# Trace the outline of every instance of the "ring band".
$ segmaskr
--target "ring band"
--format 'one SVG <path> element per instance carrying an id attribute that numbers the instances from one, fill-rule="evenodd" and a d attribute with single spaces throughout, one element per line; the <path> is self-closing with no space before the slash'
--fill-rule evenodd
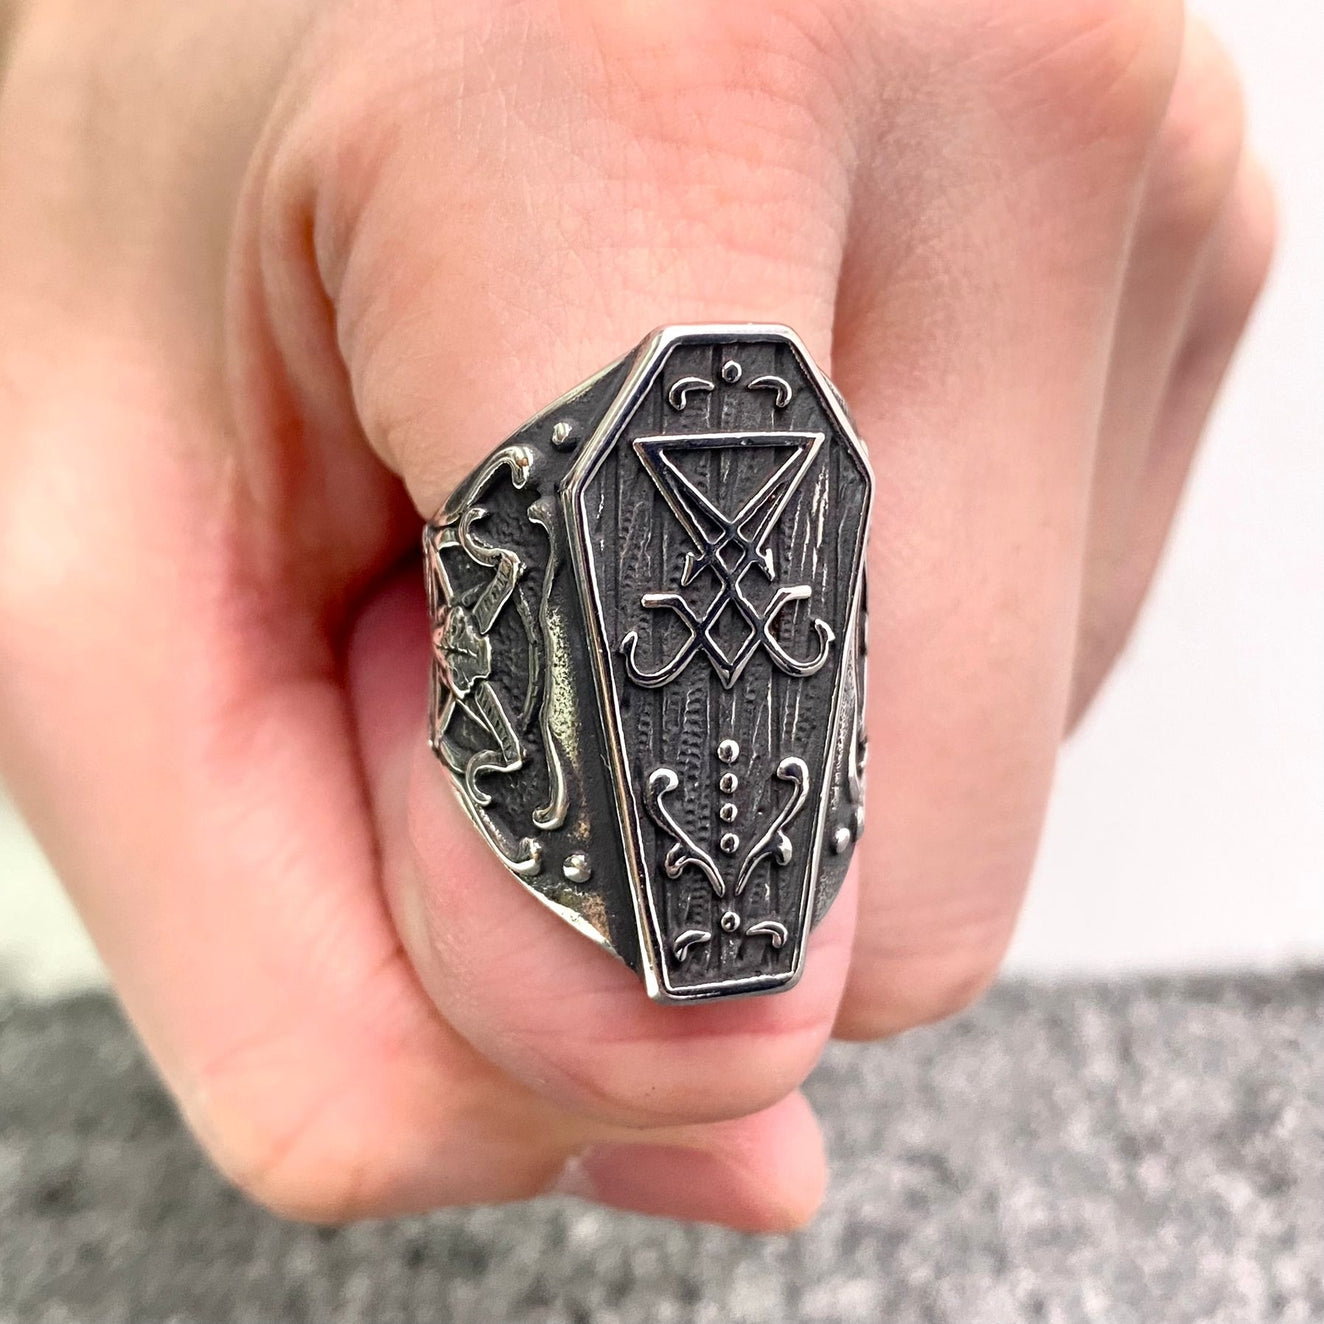
<path id="1" fill-rule="evenodd" d="M 473 472 L 424 530 L 424 551 L 433 640 L 429 739 L 469 816 L 510 873 L 563 919 L 632 966 L 654 1000 L 685 1002 L 789 988 L 801 975 L 808 932 L 834 899 L 863 826 L 865 605 L 864 556 L 873 482 L 867 456 L 839 394 L 791 330 L 775 325 L 705 325 L 666 327 L 524 425 Z"/>

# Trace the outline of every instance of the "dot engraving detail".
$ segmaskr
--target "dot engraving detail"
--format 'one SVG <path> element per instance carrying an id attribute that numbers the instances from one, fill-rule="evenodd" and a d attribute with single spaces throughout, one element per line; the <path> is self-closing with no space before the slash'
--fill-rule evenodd
<path id="1" fill-rule="evenodd" d="M 583 852 L 574 852 L 567 857 L 563 865 L 563 873 L 567 880 L 577 884 L 587 883 L 592 877 L 592 866 L 589 856 Z"/>

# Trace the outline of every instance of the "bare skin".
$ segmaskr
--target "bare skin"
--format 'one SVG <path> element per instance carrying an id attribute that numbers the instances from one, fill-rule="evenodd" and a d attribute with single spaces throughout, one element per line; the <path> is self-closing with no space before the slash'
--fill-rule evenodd
<path id="1" fill-rule="evenodd" d="M 799 1088 L 829 1036 L 883 1037 L 964 1006 L 997 971 L 1030 868 L 1058 747 L 1122 648 L 1150 580 L 1205 419 L 1272 252 L 1272 203 L 1244 147 L 1236 78 L 1211 38 L 1171 0 L 410 0 L 388 6 L 302 0 L 31 0 L 5 11 L 0 118 L 0 767 L 88 922 L 135 1024 L 208 1151 L 253 1196 L 292 1216 L 335 1219 L 530 1196 L 555 1186 L 629 1208 L 758 1229 L 790 1228 L 812 1215 L 825 1183 L 820 1133 Z M 415 554 L 418 521 L 521 419 L 665 322 L 750 319 L 791 323 L 852 401 L 878 477 L 871 574 L 871 821 L 852 881 L 815 936 L 804 982 L 786 995 L 700 1008 L 653 1006 L 632 975 L 523 896 L 468 829 L 422 736 L 428 640 Z"/>

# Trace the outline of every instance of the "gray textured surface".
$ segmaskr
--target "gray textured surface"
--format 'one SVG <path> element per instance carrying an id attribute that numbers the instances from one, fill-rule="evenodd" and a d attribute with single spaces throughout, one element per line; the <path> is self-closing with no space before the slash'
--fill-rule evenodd
<path id="1" fill-rule="evenodd" d="M 214 1177 L 184 1134 L 112 1007 L 100 998 L 0 1010 L 0 1319 L 7 1321 L 285 1321 L 644 1322 L 921 1321 L 1324 1321 L 1324 973 L 1288 977 L 1098 985 L 1054 990 L 1004 986 L 965 1017 L 882 1046 L 835 1048 L 809 1086 L 830 1132 L 835 1178 L 826 1208 L 812 1227 L 793 1237 L 761 1239 L 613 1214 L 560 1200 L 329 1231 L 285 1225 L 253 1209 Z"/>

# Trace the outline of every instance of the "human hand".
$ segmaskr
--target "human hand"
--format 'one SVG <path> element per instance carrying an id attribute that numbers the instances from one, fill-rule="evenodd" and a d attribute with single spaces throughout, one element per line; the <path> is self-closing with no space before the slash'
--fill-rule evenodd
<path id="1" fill-rule="evenodd" d="M 529 1196 L 555 1185 L 625 1207 L 765 1229 L 808 1218 L 824 1183 L 821 1140 L 798 1087 L 830 1035 L 878 1037 L 956 1010 L 991 979 L 1015 920 L 1061 739 L 1121 648 L 1154 569 L 1203 421 L 1262 280 L 1271 247 L 1272 211 L 1258 170 L 1243 154 L 1236 80 L 1213 43 L 1171 0 L 455 0 L 449 5 L 30 0 L 11 11 L 0 118 L 0 766 L 83 913 L 133 1020 L 204 1144 L 241 1186 L 284 1213 L 331 1219 Z M 870 824 L 844 892 L 814 935 L 803 981 L 776 997 L 693 1008 L 650 1004 L 630 971 L 565 928 L 507 877 L 466 822 L 423 738 L 428 640 L 416 553 L 419 520 L 521 419 L 667 321 L 786 321 L 843 388 L 870 449 L 877 482 L 871 560 Z"/>

